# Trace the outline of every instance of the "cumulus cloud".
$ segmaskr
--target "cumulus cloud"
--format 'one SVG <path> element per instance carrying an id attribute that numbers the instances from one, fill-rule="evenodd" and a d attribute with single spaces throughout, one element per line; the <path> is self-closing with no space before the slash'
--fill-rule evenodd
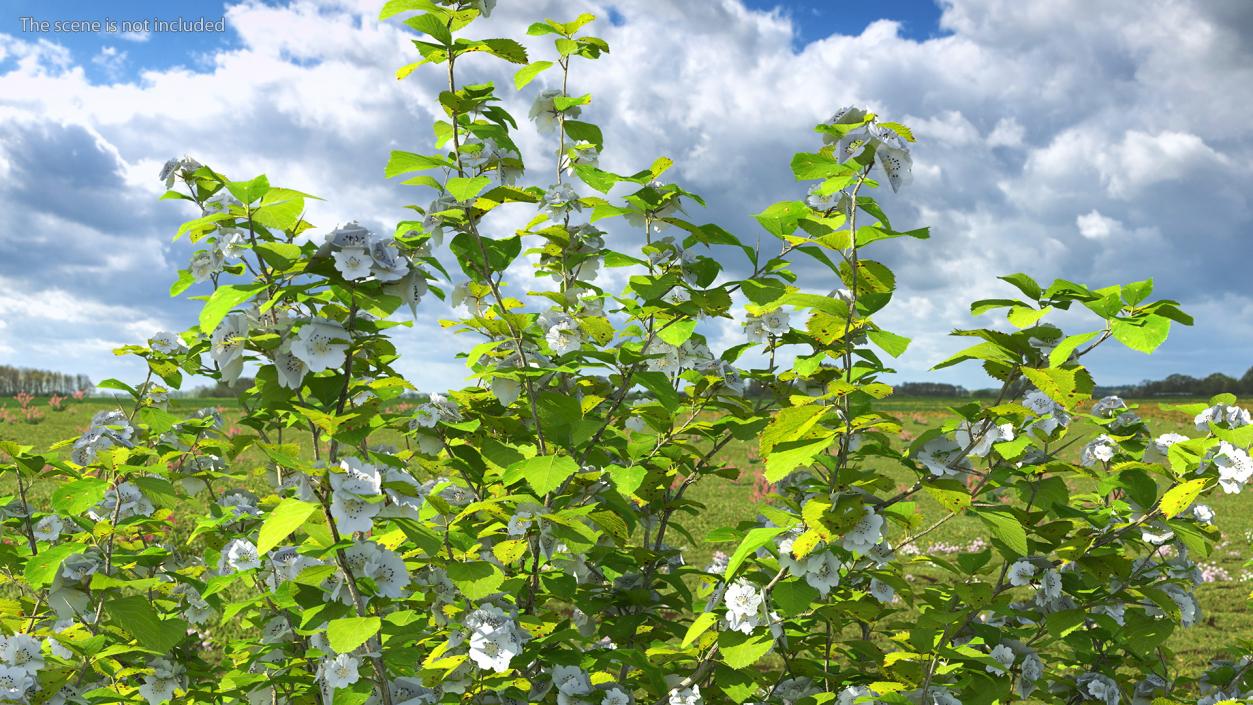
<path id="1" fill-rule="evenodd" d="M 1253 130 L 1243 112 L 1253 99 L 1253 7 L 1242 0 L 1140 0 L 1104 3 L 1092 14 L 1088 2 L 1023 3 L 1015 0 L 944 0 L 940 36 L 915 41 L 892 21 L 876 21 L 856 35 L 835 34 L 799 44 L 796 22 L 783 13 L 747 10 L 738 0 L 695 3 L 627 0 L 612 3 L 614 21 L 593 25 L 613 52 L 597 63 L 576 63 L 571 90 L 595 95 L 585 115 L 604 126 L 607 146 L 602 166 L 630 173 L 667 154 L 677 162 L 669 177 L 707 198 L 708 209 L 688 208 L 695 222 L 718 222 L 752 242 L 761 231 L 748 214 L 802 193 L 786 166 L 792 151 L 815 149 L 812 125 L 845 104 L 861 104 L 914 127 L 915 185 L 883 200 L 898 227 L 932 226 L 933 239 L 882 244 L 874 255 L 896 269 L 902 287 L 884 322 L 916 342 L 901 360 L 901 378 L 913 378 L 961 344 L 945 335 L 953 327 L 970 327 L 967 301 L 1010 293 L 990 275 L 1018 271 L 1100 285 L 1156 276 L 1158 292 L 1199 313 L 1200 324 L 1151 358 L 1119 353 L 1096 362 L 1098 378 L 1112 383 L 1168 372 L 1241 371 L 1249 363 L 1250 330 L 1224 322 L 1253 306 L 1247 285 Z M 0 36 L 0 293 L 94 312 L 91 321 L 19 316 L 13 308 L 0 332 L 5 358 L 47 366 L 49 350 L 99 348 L 62 364 L 100 377 L 133 374 L 107 347 L 188 321 L 193 307 L 164 299 L 168 282 L 192 251 L 168 240 L 178 222 L 192 214 L 164 202 L 155 175 L 164 159 L 186 153 L 231 175 L 268 174 L 273 182 L 328 197 L 311 207 L 311 221 L 324 230 L 352 217 L 383 233 L 429 197 L 381 178 L 390 149 L 431 149 L 440 72 L 420 69 L 403 82 L 391 78 L 394 68 L 414 60 L 408 30 L 397 22 L 376 22 L 377 3 L 366 0 L 243 1 L 225 11 L 234 45 L 197 64 L 94 83 L 65 48 L 43 39 Z M 447 312 L 429 306 L 413 329 L 400 335 L 406 368 L 419 387 L 436 388 L 465 373 L 451 353 L 460 347 L 435 322 Z M 476 35 L 519 36 L 535 17 L 610 16 L 610 5 L 583 0 L 503 3 Z M 513 68 L 486 59 L 467 59 L 462 70 L 509 87 Z M 519 141 L 529 164 L 551 160 L 551 144 L 528 132 Z M 505 107 L 520 118 L 549 75 L 519 96 L 506 89 Z M 948 372 L 949 381 L 983 384 L 977 368 Z M 536 58 L 551 51 L 544 38 L 526 38 Z M 710 337 L 726 337 L 726 326 L 711 328 Z"/>

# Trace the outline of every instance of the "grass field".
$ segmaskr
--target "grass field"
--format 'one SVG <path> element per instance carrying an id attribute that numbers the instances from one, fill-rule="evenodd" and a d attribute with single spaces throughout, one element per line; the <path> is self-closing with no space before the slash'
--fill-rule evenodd
<path id="1" fill-rule="evenodd" d="M 1218 516 L 1216 522 L 1225 539 L 1203 567 L 1209 581 L 1197 591 L 1205 617 L 1196 627 L 1177 632 L 1169 644 L 1178 655 L 1184 673 L 1196 673 L 1233 638 L 1253 638 L 1253 615 L 1248 606 L 1253 583 L 1244 561 L 1253 555 L 1253 496 L 1248 492 L 1238 495 L 1217 494 L 1209 501 Z M 713 529 L 755 516 L 754 475 L 761 465 L 752 443 L 732 443 L 723 450 L 724 461 L 740 470 L 738 480 L 706 479 L 694 486 L 688 496 L 706 505 L 704 511 L 681 522 L 698 541 L 684 547 L 688 564 L 704 566 L 716 550 L 733 551 L 734 544 L 711 545 L 699 540 Z M 33 402 L 46 416 L 40 424 L 28 424 L 17 419 L 0 422 L 0 439 L 15 440 L 41 448 L 82 433 L 93 413 L 114 406 L 109 400 L 96 399 L 73 403 L 65 412 L 47 409 L 45 399 Z M 951 415 L 945 410 L 956 401 L 938 399 L 886 400 L 882 408 L 906 422 L 902 443 Z M 922 539 L 918 547 L 922 553 L 943 553 L 983 538 L 986 532 L 979 522 L 958 517 Z M 1154 434 L 1172 431 L 1195 435 L 1190 418 L 1181 413 L 1163 410 L 1157 402 L 1139 402 L 1138 414 L 1147 419 Z M 229 428 L 239 414 L 231 401 L 187 399 L 172 401 L 173 411 L 187 413 L 209 405 L 222 407 Z M 924 494 L 918 496 L 918 509 L 926 526 L 946 513 L 939 505 Z M 900 468 L 883 467 L 879 470 L 894 478 L 903 489 L 914 479 Z M 31 498 L 37 504 L 51 492 L 51 488 L 36 487 Z M 247 454 L 240 457 L 245 466 L 260 466 L 260 457 Z M 0 496 L 11 492 L 9 478 L 0 478 Z M 0 409 L 8 408 L 11 420 L 16 403 L 10 399 L 0 401 Z M 254 491 L 265 487 L 258 477 Z M 683 541 L 676 532 L 673 541 Z"/>

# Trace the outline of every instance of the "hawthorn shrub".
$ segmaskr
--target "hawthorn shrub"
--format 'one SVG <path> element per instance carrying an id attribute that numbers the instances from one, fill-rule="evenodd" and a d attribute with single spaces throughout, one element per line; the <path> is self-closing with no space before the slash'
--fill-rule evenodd
<path id="1" fill-rule="evenodd" d="M 902 446 L 899 421 L 875 406 L 893 391 L 881 378 L 909 341 L 873 322 L 896 289 L 892 270 L 870 257 L 884 239 L 927 240 L 927 230 L 897 231 L 872 195 L 882 179 L 895 191 L 909 184 L 911 130 L 852 107 L 816 127 L 815 151 L 794 155 L 791 169 L 808 190 L 755 216 L 777 247 L 752 247 L 722 228 L 685 219 L 700 197 L 664 179 L 668 158 L 626 176 L 598 168 L 603 139 L 573 68 L 610 50 L 584 31 L 592 16 L 532 24 L 529 34 L 553 37 L 554 55 L 532 63 L 516 40 L 465 38 L 492 1 L 391 0 L 382 18 L 406 12 L 420 58 L 397 76 L 434 64 L 447 75 L 434 155 L 394 151 L 385 173 L 428 193 L 415 218 L 384 237 L 355 223 L 322 229 L 304 218 L 307 194 L 270 185 L 265 176 L 239 182 L 186 158 L 166 165 L 167 197 L 194 205 L 200 214 L 177 231 L 201 246 L 170 293 L 209 288 L 196 326 L 118 351 L 144 358 L 150 373 L 138 387 L 109 379 L 132 403 L 96 416 L 85 434 L 46 450 L 5 442 L 4 477 L 17 492 L 3 512 L 0 701 L 24 703 L 210 703 L 655 705 L 1053 702 L 1243 702 L 1253 688 L 1247 638 L 1199 678 L 1176 672 L 1165 639 L 1200 618 L 1195 557 L 1207 555 L 1218 538 L 1204 495 L 1240 491 L 1251 476 L 1249 414 L 1228 395 L 1196 407 L 1196 435 L 1152 437 L 1134 409 L 1113 396 L 1094 402 L 1085 359 L 1111 340 L 1150 353 L 1186 315 L 1172 301 L 1151 301 L 1151 281 L 1095 289 L 1060 279 L 1045 288 L 1022 273 L 1002 277 L 1018 295 L 973 303 L 973 313 L 1005 309 L 1009 326 L 957 331 L 975 344 L 936 367 L 976 361 L 1006 389 L 1025 377 L 1033 392 L 955 406 L 951 419 Z M 416 390 L 393 368 L 402 353 L 388 333 L 426 313 L 436 296 L 462 313 L 441 325 L 473 342 L 463 358 L 477 384 L 401 403 Z M 683 521 L 702 510 L 689 489 L 739 475 L 718 452 L 733 440 L 755 440 L 777 497 L 707 536 L 691 536 Z M 529 115 L 552 148 L 552 161 L 525 166 L 513 138 L 520 126 L 489 83 L 471 83 L 467 62 L 515 62 L 517 91 L 544 75 Z M 243 433 L 229 434 L 213 409 L 183 419 L 167 410 L 166 394 L 194 374 L 233 384 L 247 369 L 256 380 L 240 397 Z M 958 516 L 986 527 L 986 547 L 949 557 L 897 553 Z M 743 343 L 711 351 L 701 320 L 741 320 Z M 730 551 L 708 566 L 685 565 L 680 546 L 724 541 Z M 1044 320 L 1059 310 L 1089 311 L 1093 329 L 1069 334 Z M 939 522 L 923 527 L 916 501 L 927 495 L 947 510 Z M 903 490 L 877 468 L 896 466 L 916 478 Z M 921 563 L 929 579 L 908 579 Z"/>

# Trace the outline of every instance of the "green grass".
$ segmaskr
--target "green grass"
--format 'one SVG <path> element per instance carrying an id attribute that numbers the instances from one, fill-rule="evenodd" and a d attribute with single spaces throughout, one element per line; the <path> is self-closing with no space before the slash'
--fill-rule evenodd
<path id="1" fill-rule="evenodd" d="M 1231 495 L 1219 493 L 1209 498 L 1225 540 L 1208 560 L 1231 577 L 1202 585 L 1197 592 L 1205 615 L 1201 625 L 1177 632 L 1168 645 L 1178 654 L 1183 672 L 1196 674 L 1227 644 L 1238 638 L 1253 638 L 1253 611 L 1248 610 L 1248 598 L 1253 582 L 1241 581 L 1244 561 L 1253 555 L 1248 537 L 1253 535 L 1253 516 L 1250 493 Z M 734 544 L 708 544 L 701 540 L 710 530 L 755 517 L 754 474 L 763 467 L 752 443 L 735 442 L 722 451 L 722 461 L 740 470 L 738 480 L 706 479 L 694 485 L 688 496 L 704 505 L 702 513 L 678 518 L 696 541 L 687 543 L 676 531 L 670 539 L 684 546 L 686 563 L 704 567 L 716 550 L 733 551 Z M 109 400 L 88 400 L 72 403 L 66 411 L 51 411 L 42 398 L 34 403 L 46 415 L 42 423 L 0 422 L 0 439 L 18 441 L 40 449 L 82 433 L 94 413 L 115 406 Z M 956 401 L 933 399 L 884 401 L 882 408 L 904 421 L 903 443 L 952 415 L 946 409 Z M 920 541 L 922 552 L 941 550 L 945 545 L 964 545 L 987 534 L 981 523 L 960 517 L 946 523 Z M 1154 434 L 1172 431 L 1195 435 L 1190 419 L 1181 413 L 1162 410 L 1157 402 L 1140 402 L 1139 414 L 1147 419 Z M 186 414 L 208 405 L 222 408 L 229 430 L 238 418 L 238 409 L 232 400 L 173 399 L 172 412 Z M 916 505 L 926 527 L 946 513 L 930 496 L 919 494 Z M 913 483 L 914 477 L 902 468 L 885 466 L 877 468 L 904 488 Z M 36 510 L 47 510 L 46 500 L 52 489 L 48 484 L 31 488 Z M 259 454 L 249 450 L 235 464 L 240 468 L 260 468 L 263 460 Z M 265 492 L 266 482 L 254 473 L 247 483 L 254 491 Z M 0 495 L 12 493 L 10 478 L 0 478 Z M 0 407 L 15 411 L 14 399 L 0 400 Z M 183 534 L 184 527 L 175 525 L 174 535 Z M 194 512 L 179 512 L 182 521 Z"/>

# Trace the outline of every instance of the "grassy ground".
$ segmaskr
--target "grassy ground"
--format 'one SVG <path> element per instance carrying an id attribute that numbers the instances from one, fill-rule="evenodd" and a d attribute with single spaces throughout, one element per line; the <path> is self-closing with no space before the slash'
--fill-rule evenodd
<path id="1" fill-rule="evenodd" d="M 1169 644 L 1179 656 L 1185 673 L 1196 673 L 1233 638 L 1253 638 L 1253 613 L 1248 608 L 1248 597 L 1253 585 L 1243 564 L 1253 553 L 1253 512 L 1249 512 L 1253 499 L 1249 492 L 1239 495 L 1216 494 L 1211 500 L 1224 541 L 1210 558 L 1207 574 L 1214 579 L 1200 587 L 1199 596 L 1205 615 L 1202 624 L 1176 633 Z M 735 546 L 726 544 L 713 545 L 698 541 L 711 530 L 753 517 L 758 499 L 755 492 L 755 473 L 762 467 L 752 443 L 733 443 L 723 450 L 725 461 L 741 470 L 738 480 L 707 479 L 694 486 L 688 496 L 705 504 L 705 511 L 682 522 L 698 542 L 684 547 L 688 564 L 705 565 L 715 550 L 731 550 Z M 41 448 L 82 433 L 93 413 L 114 406 L 107 400 L 74 401 L 66 411 L 52 411 L 42 399 L 33 403 L 44 415 L 44 421 L 31 425 L 20 420 L 14 399 L 0 400 L 0 424 L 0 439 L 14 440 Z M 884 409 L 905 421 L 904 442 L 948 417 L 947 407 L 956 402 L 933 399 L 884 401 Z M 949 522 L 920 541 L 922 553 L 942 553 L 984 537 L 986 532 L 977 521 L 959 518 Z M 1139 414 L 1148 420 L 1155 434 L 1171 431 L 1194 434 L 1190 419 L 1182 414 L 1164 410 L 1155 402 L 1140 402 Z M 209 405 L 222 407 L 229 428 L 239 414 L 230 400 L 173 400 L 173 411 L 187 413 Z M 945 514 L 937 503 L 921 494 L 917 505 L 926 525 Z M 881 471 L 896 479 L 903 489 L 914 480 L 903 470 L 884 466 Z M 40 486 L 32 492 L 32 500 L 38 505 L 52 490 Z M 9 478 L 0 478 L 0 495 L 9 494 Z M 260 458 L 244 457 L 246 464 L 259 464 Z"/>

